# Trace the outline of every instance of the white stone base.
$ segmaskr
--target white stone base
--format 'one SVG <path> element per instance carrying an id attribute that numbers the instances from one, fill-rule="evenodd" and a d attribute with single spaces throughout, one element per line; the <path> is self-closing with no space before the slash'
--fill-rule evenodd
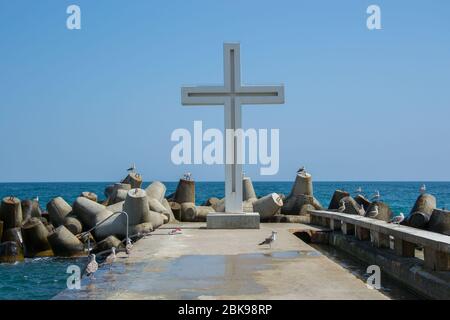
<path id="1" fill-rule="evenodd" d="M 229 213 L 217 212 L 215 213 L 211 213 L 207 215 L 207 228 L 210 229 L 260 229 L 260 217 L 259 213 Z"/>

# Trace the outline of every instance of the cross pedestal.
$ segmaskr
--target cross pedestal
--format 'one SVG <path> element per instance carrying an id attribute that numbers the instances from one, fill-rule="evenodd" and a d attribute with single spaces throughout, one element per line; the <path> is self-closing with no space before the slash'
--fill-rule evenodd
<path id="1" fill-rule="evenodd" d="M 257 225 L 259 229 L 259 213 L 243 213 L 242 168 L 242 160 L 237 156 L 243 153 L 238 152 L 238 148 L 242 147 L 242 143 L 234 133 L 242 127 L 241 106 L 245 104 L 284 104 L 284 86 L 242 86 L 240 75 L 240 45 L 236 43 L 224 43 L 224 86 L 205 86 L 183 87 L 181 91 L 182 105 L 223 105 L 224 107 L 226 137 L 225 146 L 225 213 L 215 213 L 207 215 L 208 227 L 217 228 L 221 225 L 232 228 L 244 228 L 255 227 L 256 216 L 258 221 Z"/>

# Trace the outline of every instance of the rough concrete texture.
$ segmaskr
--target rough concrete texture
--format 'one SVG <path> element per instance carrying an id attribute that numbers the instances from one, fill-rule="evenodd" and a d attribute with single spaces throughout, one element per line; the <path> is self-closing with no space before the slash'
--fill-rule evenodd
<path id="1" fill-rule="evenodd" d="M 260 225 L 260 217 L 259 213 L 209 213 L 206 218 L 207 224 L 207 229 L 259 229 Z"/>
<path id="2" fill-rule="evenodd" d="M 298 229 L 312 229 L 308 226 L 299 224 L 262 224 L 261 229 L 247 230 L 207 230 L 204 223 L 184 223 L 164 226 L 135 244 L 128 258 L 121 252 L 112 268 L 101 268 L 95 275 L 96 280 L 82 279 L 82 290 L 67 290 L 56 296 L 55 299 L 257 299 L 388 299 L 382 292 L 368 289 L 365 283 L 351 272 L 325 256 L 293 235 Z M 272 230 L 278 231 L 278 238 L 271 249 L 267 246 L 258 246 L 259 242 L 270 235 Z M 182 233 L 173 235 L 168 233 L 175 227 L 182 227 Z"/>

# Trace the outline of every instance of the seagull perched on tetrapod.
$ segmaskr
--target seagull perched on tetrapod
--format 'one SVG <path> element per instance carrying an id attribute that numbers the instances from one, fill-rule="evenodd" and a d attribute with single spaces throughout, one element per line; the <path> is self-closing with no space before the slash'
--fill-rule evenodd
<path id="1" fill-rule="evenodd" d="M 133 174 L 136 170 L 136 165 L 133 163 L 130 168 L 127 169 L 128 172 L 133 172 Z"/>
<path id="2" fill-rule="evenodd" d="M 374 195 L 372 196 L 371 200 L 375 200 L 376 201 L 380 200 L 381 196 L 380 192 L 377 190 L 376 190 Z"/>
<path id="3" fill-rule="evenodd" d="M 277 233 L 276 231 L 272 231 L 272 232 L 271 236 L 267 238 L 263 241 L 260 243 L 259 244 L 259 245 L 263 245 L 268 244 L 270 247 L 271 248 L 272 243 L 275 242 L 277 237 L 276 238 Z"/>
<path id="4" fill-rule="evenodd" d="M 400 214 L 392 218 L 389 222 L 389 223 L 398 224 L 402 223 L 405 219 L 405 217 L 403 213 L 401 211 Z"/>
<path id="5" fill-rule="evenodd" d="M 306 170 L 305 166 L 302 166 L 302 167 L 298 169 L 297 173 L 300 174 L 298 173 L 302 173 L 306 172 Z"/>
<path id="6" fill-rule="evenodd" d="M 359 186 L 355 191 L 355 193 L 359 195 L 362 194 L 363 191 L 361 186 Z"/>
<path id="7" fill-rule="evenodd" d="M 423 183 L 419 190 L 420 194 L 425 194 L 426 192 L 426 185 L 424 184 Z"/>
<path id="8" fill-rule="evenodd" d="M 98 269 L 98 264 L 96 260 L 96 255 L 94 254 L 90 254 L 88 257 L 88 262 L 85 268 L 84 272 L 88 278 L 94 279 L 93 275 Z"/>

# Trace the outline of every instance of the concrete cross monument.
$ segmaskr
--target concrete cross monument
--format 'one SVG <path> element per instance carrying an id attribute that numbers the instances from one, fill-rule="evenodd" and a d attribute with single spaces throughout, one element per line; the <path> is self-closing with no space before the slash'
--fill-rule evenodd
<path id="1" fill-rule="evenodd" d="M 225 43 L 223 48 L 224 54 L 224 86 L 205 86 L 183 87 L 181 91 L 183 105 L 224 105 L 225 130 L 227 130 L 225 146 L 225 212 L 236 218 L 235 220 L 238 224 L 242 222 L 242 227 L 245 227 L 245 214 L 243 213 L 242 170 L 242 164 L 237 160 L 238 151 L 238 147 L 242 146 L 242 141 L 238 141 L 238 136 L 233 134 L 231 140 L 228 132 L 235 132 L 242 127 L 242 116 L 241 106 L 246 104 L 250 105 L 259 104 L 284 104 L 284 86 L 244 86 L 241 84 L 240 67 L 240 45 L 237 43 Z M 234 226 L 234 223 L 225 223 L 225 225 Z M 210 225 L 209 220 L 210 216 L 208 214 L 208 226 Z M 223 218 L 219 213 L 219 220 Z M 257 217 L 259 226 L 259 214 Z"/>

